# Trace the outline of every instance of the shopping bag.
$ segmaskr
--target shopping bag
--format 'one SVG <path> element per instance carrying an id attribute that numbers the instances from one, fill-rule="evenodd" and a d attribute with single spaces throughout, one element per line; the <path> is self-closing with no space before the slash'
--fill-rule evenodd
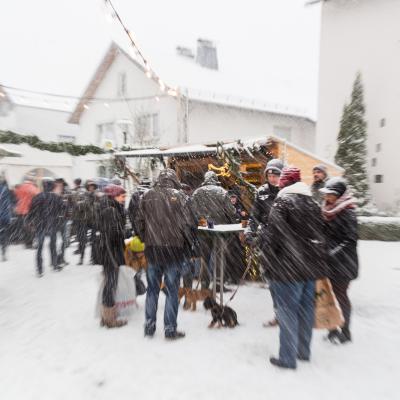
<path id="1" fill-rule="evenodd" d="M 135 272 L 129 267 L 124 265 L 119 267 L 118 282 L 115 297 L 115 304 L 117 311 L 117 316 L 120 318 L 129 318 L 134 312 L 137 307 L 136 296 L 136 285 L 134 280 Z"/>
<path id="2" fill-rule="evenodd" d="M 319 329 L 327 329 L 329 330 L 334 329 L 343 325 L 344 321 L 342 313 L 335 296 L 330 282 L 328 278 L 324 278 L 316 281 L 315 294 L 315 317 L 314 328 Z"/>

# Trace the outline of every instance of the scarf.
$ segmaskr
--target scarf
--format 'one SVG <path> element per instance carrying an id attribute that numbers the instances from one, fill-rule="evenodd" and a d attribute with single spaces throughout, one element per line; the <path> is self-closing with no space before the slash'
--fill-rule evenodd
<path id="1" fill-rule="evenodd" d="M 328 204 L 324 201 L 322 209 L 323 216 L 325 220 L 330 221 L 334 219 L 339 213 L 345 209 L 356 209 L 355 201 L 351 195 L 346 191 L 342 196 L 337 199 L 334 204 Z"/>

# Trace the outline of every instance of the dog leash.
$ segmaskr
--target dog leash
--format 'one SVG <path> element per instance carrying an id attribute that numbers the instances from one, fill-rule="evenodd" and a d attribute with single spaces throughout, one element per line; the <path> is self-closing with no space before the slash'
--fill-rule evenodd
<path id="1" fill-rule="evenodd" d="M 251 249 L 250 249 L 249 253 L 249 257 L 248 264 L 243 274 L 237 287 L 228 300 L 225 304 L 224 307 L 226 307 L 234 298 L 238 291 L 240 287 L 240 285 L 244 279 L 251 267 L 251 264 L 253 256 Z"/>

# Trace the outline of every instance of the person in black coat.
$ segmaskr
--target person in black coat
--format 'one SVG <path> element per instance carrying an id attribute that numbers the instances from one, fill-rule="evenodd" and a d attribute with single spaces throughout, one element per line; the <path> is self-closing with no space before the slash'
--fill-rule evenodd
<path id="1" fill-rule="evenodd" d="M 125 229 L 126 215 L 124 206 L 126 197 L 126 193 L 123 187 L 111 184 L 106 186 L 104 190 L 105 196 L 100 200 L 97 226 L 100 233 L 100 242 L 99 244 L 100 260 L 103 266 L 104 280 L 104 287 L 102 297 L 102 314 L 101 325 L 111 328 L 125 326 L 127 321 L 117 319 L 117 314 L 115 306 L 115 293 L 117 288 L 119 267 L 125 264 L 124 254 L 125 242 Z"/>
<path id="2" fill-rule="evenodd" d="M 63 268 L 58 264 L 57 249 L 57 229 L 59 225 L 59 218 L 63 213 L 64 207 L 62 197 L 54 192 L 55 182 L 53 178 L 44 178 L 42 182 L 43 187 L 43 191 L 35 196 L 32 200 L 31 207 L 27 217 L 27 224 L 36 232 L 38 243 L 36 261 L 37 259 L 37 274 L 40 278 L 43 274 L 43 262 L 42 253 L 45 237 L 50 235 L 50 244 L 51 264 L 54 270 L 58 271 Z"/>
<path id="3" fill-rule="evenodd" d="M 211 171 L 207 171 L 204 176 L 204 180 L 201 186 L 194 191 L 192 198 L 192 209 L 197 222 L 202 218 L 212 221 L 215 224 L 230 224 L 235 222 L 235 216 L 236 212 L 235 208 L 231 203 L 227 191 L 221 185 L 215 172 Z M 213 242 L 211 236 L 202 235 L 199 239 L 200 249 L 201 255 L 204 262 L 201 272 L 201 283 L 202 289 L 208 289 L 211 281 L 212 269 Z"/>
<path id="4" fill-rule="evenodd" d="M 9 242 L 9 238 L 10 234 L 9 230 L 11 219 L 12 209 L 11 196 L 6 179 L 3 175 L 0 175 L 0 243 L 2 254 L 2 261 L 6 261 L 6 249 Z"/>
<path id="5" fill-rule="evenodd" d="M 269 215 L 273 204 L 279 191 L 279 179 L 284 166 L 282 161 L 278 159 L 272 159 L 267 164 L 265 169 L 266 183 L 260 187 L 257 191 L 253 205 L 250 213 L 249 222 L 245 232 L 245 241 L 251 246 L 259 246 L 262 239 L 266 234 Z M 277 326 L 278 322 L 276 316 L 276 304 L 272 287 L 269 287 L 273 302 L 273 306 L 275 311 L 275 318 L 263 323 L 263 327 L 272 327 Z"/>
<path id="6" fill-rule="evenodd" d="M 248 226 L 245 231 L 245 238 L 248 243 L 257 245 L 257 238 L 262 238 L 266 234 L 269 215 L 272 206 L 279 191 L 279 179 L 283 166 L 283 162 L 278 159 L 272 159 L 267 164 L 265 171 L 266 183 L 258 188 L 250 214 Z"/>
<path id="7" fill-rule="evenodd" d="M 321 189 L 325 186 L 325 184 L 329 178 L 328 176 L 327 167 L 323 164 L 319 164 L 315 166 L 314 166 L 312 171 L 313 175 L 313 180 L 314 180 L 311 186 L 311 189 L 312 195 L 315 201 L 321 206 L 323 202 L 323 195 L 320 190 Z"/>
<path id="8" fill-rule="evenodd" d="M 166 169 L 161 171 L 155 185 L 143 195 L 136 220 L 136 225 L 140 238 L 145 244 L 145 253 L 148 263 L 146 273 L 148 285 L 146 296 L 145 317 L 145 336 L 153 337 L 156 330 L 156 320 L 160 287 L 163 277 L 166 289 L 166 300 L 164 314 L 164 334 L 166 339 L 173 340 L 183 338 L 186 334 L 177 330 L 178 303 L 178 292 L 183 264 L 187 256 L 186 251 L 186 243 L 190 241 L 192 220 L 189 205 L 189 199 L 181 189 L 181 185 L 174 170 Z"/>
<path id="9" fill-rule="evenodd" d="M 310 357 L 310 348 L 314 318 L 314 306 L 315 280 L 326 276 L 326 250 L 323 231 L 324 223 L 320 208 L 312 198 L 310 188 L 300 180 L 300 170 L 294 167 L 283 169 L 280 178 L 280 185 L 282 189 L 275 200 L 268 219 L 268 229 L 262 243 L 262 251 L 265 256 L 262 261 L 266 276 L 269 280 L 275 296 L 280 332 L 280 345 L 279 358 L 270 357 L 270 362 L 277 367 L 295 369 L 298 359 L 309 361 Z"/>
<path id="10" fill-rule="evenodd" d="M 358 266 L 357 243 L 358 238 L 357 227 L 357 222 L 354 199 L 348 194 L 346 181 L 341 178 L 331 178 L 326 182 L 325 187 L 320 190 L 324 197 L 324 201 L 322 210 L 325 221 L 325 231 L 328 249 L 328 276 L 331 282 L 333 290 L 341 308 L 345 322 L 340 332 L 338 329 L 330 331 L 328 337 L 333 342 L 346 342 L 351 341 L 350 325 L 351 309 L 351 304 L 347 292 L 350 282 L 358 276 Z"/>

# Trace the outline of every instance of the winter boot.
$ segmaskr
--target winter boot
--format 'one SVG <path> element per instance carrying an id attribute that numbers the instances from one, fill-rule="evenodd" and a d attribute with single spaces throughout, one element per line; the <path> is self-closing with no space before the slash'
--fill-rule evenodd
<path id="1" fill-rule="evenodd" d="M 176 331 L 169 332 L 171 331 L 166 331 L 165 334 L 165 339 L 173 341 L 176 340 L 181 339 L 185 337 L 185 333 L 180 331 L 174 330 Z"/>
<path id="2" fill-rule="evenodd" d="M 115 306 L 111 307 L 107 307 L 103 306 L 102 309 L 102 316 L 100 324 L 101 326 L 105 326 L 108 328 L 112 328 L 121 327 L 127 324 L 127 320 L 117 320 L 116 311 L 116 310 Z"/>
<path id="3" fill-rule="evenodd" d="M 351 333 L 348 327 L 343 327 L 342 330 L 340 340 L 341 343 L 344 343 L 352 341 L 351 334 Z"/>
<path id="4" fill-rule="evenodd" d="M 332 330 L 330 330 L 328 336 L 327 334 L 327 338 L 331 343 L 336 344 L 340 344 L 342 341 L 342 335 L 340 331 L 336 329 Z"/>
<path id="5" fill-rule="evenodd" d="M 271 357 L 270 359 L 270 363 L 275 366 L 284 369 L 296 369 L 296 366 L 290 366 L 284 363 L 279 359 L 274 357 Z"/>

